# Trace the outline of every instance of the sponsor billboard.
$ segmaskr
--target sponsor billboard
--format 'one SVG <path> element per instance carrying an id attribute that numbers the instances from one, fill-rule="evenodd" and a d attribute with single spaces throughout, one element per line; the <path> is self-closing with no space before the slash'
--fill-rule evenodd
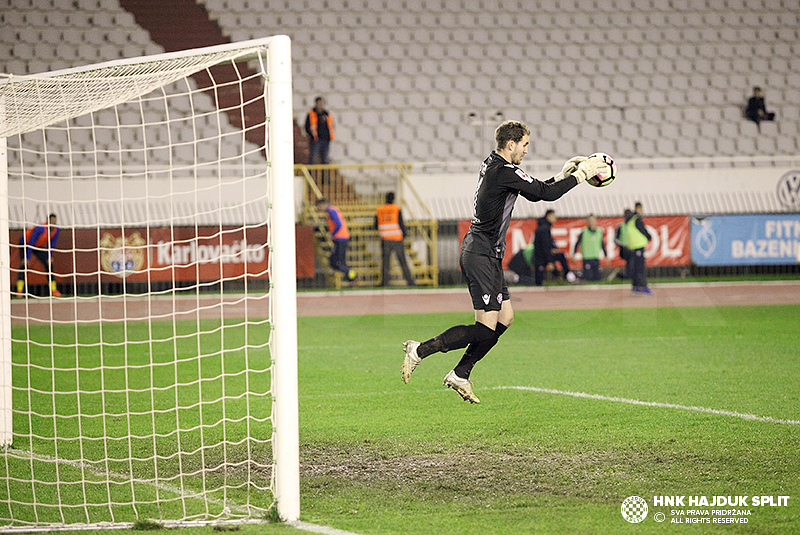
<path id="1" fill-rule="evenodd" d="M 648 266 L 685 266 L 690 264 L 689 216 L 664 216 L 652 217 L 646 216 L 643 221 L 652 238 L 645 251 Z M 585 219 L 568 218 L 558 220 L 550 231 L 557 247 L 575 261 L 583 260 L 579 252 L 573 257 L 572 253 L 582 230 L 586 225 Z M 506 238 L 506 253 L 504 259 L 504 269 L 513 255 L 531 241 L 538 224 L 536 219 L 517 219 L 511 221 Z M 624 262 L 619 255 L 619 250 L 614 243 L 616 227 L 624 221 L 622 217 L 597 218 L 598 227 L 604 230 L 604 240 L 608 257 L 604 264 L 608 266 L 623 266 Z M 458 225 L 461 240 L 469 228 L 470 222 L 461 220 Z"/>
<path id="2" fill-rule="evenodd" d="M 692 260 L 695 264 L 703 266 L 752 265 L 785 265 L 800 262 L 800 214 L 773 214 L 769 215 L 728 215 L 701 217 L 691 217 L 691 236 Z"/>
<path id="3" fill-rule="evenodd" d="M 172 281 L 179 282 L 212 281 L 245 277 L 254 278 L 268 278 L 267 227 L 205 227 L 148 228 L 62 229 L 53 257 L 54 271 L 59 282 L 76 284 L 81 283 Z M 297 278 L 314 277 L 314 238 L 312 226 L 295 226 Z M 27 274 L 28 284 L 46 284 L 45 268 L 34 259 L 31 263 L 31 271 Z M 18 244 L 22 231 L 10 232 L 12 271 L 19 268 Z"/>

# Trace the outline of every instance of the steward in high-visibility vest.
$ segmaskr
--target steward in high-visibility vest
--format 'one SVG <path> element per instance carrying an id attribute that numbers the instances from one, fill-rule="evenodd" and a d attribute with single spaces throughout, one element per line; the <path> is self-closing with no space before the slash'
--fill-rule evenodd
<path id="1" fill-rule="evenodd" d="M 394 255 L 397 259 L 407 284 L 412 287 L 416 284 L 407 264 L 403 240 L 406 232 L 400 207 L 394 203 L 395 196 L 394 192 L 387 192 L 386 197 L 386 204 L 377 207 L 375 222 L 382 245 L 382 286 L 388 286 L 390 282 L 391 255 Z"/>
<path id="2" fill-rule="evenodd" d="M 632 292 L 652 295 L 652 291 L 647 287 L 645 257 L 645 248 L 651 239 L 651 236 L 644 225 L 641 214 L 642 212 L 642 207 L 641 203 L 636 203 L 635 210 L 626 220 L 624 224 L 624 238 L 625 244 L 630 252 L 630 274 L 632 281 Z"/>
<path id="3" fill-rule="evenodd" d="M 643 223 L 641 216 L 635 213 L 625 224 L 625 242 L 627 247 L 632 251 L 645 248 L 651 238 Z"/>
<path id="4" fill-rule="evenodd" d="M 305 130 L 309 138 L 309 143 L 310 153 L 309 164 L 329 164 L 329 156 L 330 142 L 335 139 L 335 135 L 333 119 L 331 115 L 324 107 L 324 100 L 320 97 L 315 98 L 315 107 L 311 109 L 308 113 L 305 124 Z"/>
<path id="5" fill-rule="evenodd" d="M 342 213 L 336 206 L 328 203 L 326 199 L 321 198 L 316 201 L 317 208 L 325 212 L 333 245 L 329 259 L 329 264 L 331 268 L 344 274 L 351 283 L 355 281 L 357 273 L 348 266 L 346 257 L 350 238 L 350 234 L 346 222 Z"/>
<path id="6" fill-rule="evenodd" d="M 402 215 L 399 206 L 392 202 L 378 207 L 376 216 L 379 235 L 383 240 L 396 241 L 402 241 L 404 237 L 404 231 L 402 223 Z"/>
<path id="7" fill-rule="evenodd" d="M 331 204 L 328 204 L 325 209 L 330 234 L 333 241 L 350 240 L 350 235 L 349 230 L 345 221 L 344 217 L 339 209 L 335 206 Z"/>
<path id="8" fill-rule="evenodd" d="M 574 247 L 573 254 L 577 254 L 579 247 L 583 258 L 583 270 L 582 279 L 589 281 L 595 281 L 600 280 L 600 251 L 607 257 L 604 240 L 604 231 L 597 227 L 596 216 L 590 215 L 587 219 L 587 225 L 581 233 Z"/>
<path id="9" fill-rule="evenodd" d="M 308 132 L 312 138 L 316 141 L 320 139 L 331 141 L 335 139 L 335 131 L 332 117 L 327 110 L 320 110 L 319 112 L 315 109 L 311 109 L 308 114 L 309 126 Z M 320 123 L 320 119 L 322 119 L 321 126 Z"/>

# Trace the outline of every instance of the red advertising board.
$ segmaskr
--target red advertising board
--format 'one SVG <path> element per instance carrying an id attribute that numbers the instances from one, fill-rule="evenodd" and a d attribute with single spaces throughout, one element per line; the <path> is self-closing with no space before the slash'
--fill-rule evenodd
<path id="1" fill-rule="evenodd" d="M 657 217 L 644 217 L 644 223 L 652 238 L 645 251 L 648 266 L 685 266 L 690 264 L 691 250 L 689 216 L 659 216 Z M 573 257 L 572 253 L 581 231 L 586 225 L 585 219 L 559 219 L 551 230 L 556 246 L 571 258 L 577 261 L 581 259 L 580 252 Z M 537 226 L 537 220 L 533 219 L 511 220 L 506 238 L 507 247 L 504 262 L 504 268 L 513 255 L 531 241 Z M 606 266 L 620 266 L 624 264 L 614 243 L 616 227 L 624 220 L 620 217 L 615 218 L 597 218 L 598 225 L 604 232 L 606 249 L 609 255 Z M 459 221 L 460 240 L 469 229 L 470 221 Z"/>
<path id="2" fill-rule="evenodd" d="M 243 229 L 239 227 L 222 227 L 128 228 L 90 229 L 62 229 L 53 257 L 54 269 L 58 281 L 69 283 L 94 283 L 126 280 L 132 282 L 163 281 L 211 281 L 244 277 L 257 278 L 268 278 L 267 228 L 262 226 Z M 311 226 L 295 226 L 296 248 L 297 278 L 314 277 L 314 234 Z M 43 266 L 34 258 L 31 262 L 31 270 L 27 275 L 28 284 L 44 284 L 46 280 Z M 22 231 L 11 231 L 10 236 L 12 246 L 11 270 L 19 269 L 19 241 Z"/>

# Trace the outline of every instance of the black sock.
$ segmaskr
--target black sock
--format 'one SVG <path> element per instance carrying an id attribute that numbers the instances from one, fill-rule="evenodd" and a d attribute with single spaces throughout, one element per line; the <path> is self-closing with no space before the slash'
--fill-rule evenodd
<path id="1" fill-rule="evenodd" d="M 509 328 L 505 324 L 498 323 L 490 338 L 470 344 L 458 364 L 454 370 L 457 376 L 465 379 L 469 378 L 471 371 L 475 364 L 485 356 L 497 342 L 500 336 Z"/>
<path id="2" fill-rule="evenodd" d="M 492 338 L 495 332 L 482 324 L 477 322 L 472 325 L 460 325 L 449 328 L 441 334 L 433 338 L 422 343 L 417 349 L 417 353 L 420 358 L 424 358 L 436 352 L 447 352 L 451 350 L 464 348 L 475 342 Z"/>

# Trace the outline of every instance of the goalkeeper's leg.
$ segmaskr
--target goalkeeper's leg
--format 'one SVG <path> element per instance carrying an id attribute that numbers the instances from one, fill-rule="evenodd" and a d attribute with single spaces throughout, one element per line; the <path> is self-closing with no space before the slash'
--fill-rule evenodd
<path id="1" fill-rule="evenodd" d="M 500 336 L 507 330 L 507 326 L 498 322 L 494 332 L 494 336 L 490 339 L 475 343 L 470 344 L 458 364 L 454 369 L 455 374 L 459 377 L 464 379 L 468 379 L 474 365 L 484 357 L 496 344 Z"/>
<path id="2" fill-rule="evenodd" d="M 474 325 L 458 325 L 450 328 L 441 334 L 421 343 L 410 339 L 404 343 L 404 350 L 405 354 L 401 376 L 403 382 L 408 383 L 411 375 L 423 358 L 438 352 L 446 352 L 478 344 L 479 345 L 490 343 L 490 347 L 496 342 L 495 330 L 482 323 L 476 321 Z"/>
<path id="3" fill-rule="evenodd" d="M 467 347 L 472 344 L 489 342 L 495 338 L 495 331 L 484 324 L 476 321 L 474 325 L 458 325 L 450 328 L 438 335 L 420 344 L 417 350 L 417 354 L 421 359 L 438 352 L 446 352 Z"/>

